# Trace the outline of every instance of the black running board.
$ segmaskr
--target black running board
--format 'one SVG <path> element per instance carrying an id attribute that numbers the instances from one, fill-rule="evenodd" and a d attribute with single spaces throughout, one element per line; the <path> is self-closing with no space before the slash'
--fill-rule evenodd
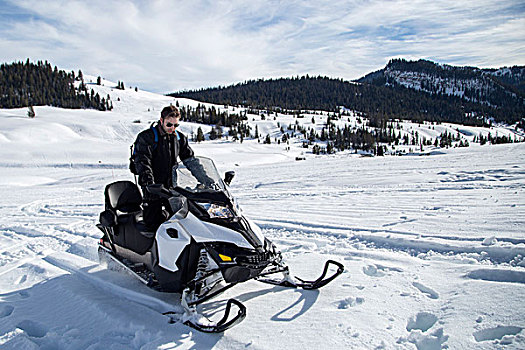
<path id="1" fill-rule="evenodd" d="M 112 252 L 112 250 L 100 244 L 99 243 L 98 250 L 99 261 L 106 260 L 106 263 L 110 261 L 116 264 L 120 268 L 124 271 L 138 280 L 150 288 L 158 291 L 158 282 L 149 278 L 147 279 L 143 276 L 138 273 L 131 267 L 125 263 L 118 257 Z"/>
<path id="2" fill-rule="evenodd" d="M 318 289 L 326 285 L 332 281 L 338 276 L 344 272 L 344 266 L 340 263 L 333 260 L 328 260 L 325 264 L 323 271 L 320 277 L 313 281 L 306 281 L 296 277 L 296 279 L 300 282 L 296 282 L 289 278 L 285 278 L 281 280 L 261 278 L 257 278 L 255 279 L 261 282 L 285 287 L 300 288 L 307 290 L 311 290 Z M 285 276 L 288 274 L 288 267 L 285 267 L 263 274 L 263 276 L 266 276 L 280 272 L 284 272 Z M 334 265 L 337 267 L 337 271 L 330 276 L 326 277 L 330 265 Z"/>

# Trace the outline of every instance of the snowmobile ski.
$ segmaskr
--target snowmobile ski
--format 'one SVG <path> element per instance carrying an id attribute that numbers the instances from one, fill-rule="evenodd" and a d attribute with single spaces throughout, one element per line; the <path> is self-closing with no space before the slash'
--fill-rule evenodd
<path id="1" fill-rule="evenodd" d="M 226 309 L 222 319 L 215 324 L 208 325 L 204 325 L 200 323 L 194 322 L 190 316 L 184 323 L 185 324 L 200 331 L 208 333 L 221 333 L 230 328 L 238 324 L 244 320 L 246 316 L 246 307 L 242 303 L 235 299 L 229 299 L 227 302 Z M 233 305 L 237 306 L 238 310 L 237 315 L 229 320 L 228 321 L 232 305 Z"/>
<path id="2" fill-rule="evenodd" d="M 214 322 L 196 311 L 194 308 L 190 307 L 185 310 L 183 314 L 175 312 L 165 312 L 162 314 L 169 317 L 168 323 L 172 324 L 180 322 L 199 331 L 207 333 L 221 333 L 243 321 L 246 316 L 246 308 L 242 303 L 235 299 L 229 299 L 226 304 L 226 309 L 220 321 Z M 230 314 L 233 306 L 236 306 L 238 309 L 237 313 L 234 317 L 230 318 Z"/>
<path id="3" fill-rule="evenodd" d="M 333 260 L 328 260 L 325 264 L 323 271 L 320 277 L 313 281 L 307 281 L 303 280 L 298 277 L 294 277 L 300 282 L 293 281 L 295 280 L 289 275 L 289 270 L 287 266 L 281 268 L 274 271 L 270 271 L 262 274 L 254 279 L 261 282 L 285 287 L 300 288 L 308 290 L 318 289 L 328 284 L 338 276 L 344 272 L 344 266 L 340 263 Z M 268 276 L 279 272 L 281 272 L 284 274 L 284 278 L 280 280 L 274 279 L 264 278 L 264 276 Z M 330 265 L 334 265 L 337 267 L 337 271 L 330 276 L 326 277 Z"/>
<path id="4" fill-rule="evenodd" d="M 203 315 L 197 312 L 196 305 L 188 305 L 187 300 L 189 295 L 192 293 L 188 287 L 183 292 L 181 300 L 181 304 L 185 311 L 183 318 L 183 323 L 197 330 L 208 333 L 221 333 L 243 321 L 246 316 L 246 308 L 242 303 L 235 299 L 229 299 L 226 304 L 226 308 L 222 318 L 217 322 L 213 322 Z M 234 317 L 230 318 L 230 314 L 234 304 L 238 309 L 237 313 Z"/>

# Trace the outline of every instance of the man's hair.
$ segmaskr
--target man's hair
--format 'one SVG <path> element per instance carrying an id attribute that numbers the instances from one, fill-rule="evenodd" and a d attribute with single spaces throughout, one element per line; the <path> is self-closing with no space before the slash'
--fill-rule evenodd
<path id="1" fill-rule="evenodd" d="M 170 106 L 164 107 L 161 112 L 161 119 L 164 119 L 170 117 L 180 117 L 180 113 L 178 109 L 175 106 L 171 105 Z"/>

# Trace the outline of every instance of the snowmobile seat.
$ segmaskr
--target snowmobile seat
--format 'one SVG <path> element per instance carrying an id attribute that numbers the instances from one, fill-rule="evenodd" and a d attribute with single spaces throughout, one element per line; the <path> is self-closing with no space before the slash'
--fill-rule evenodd
<path id="1" fill-rule="evenodd" d="M 114 210 L 117 214 L 126 214 L 141 211 L 142 196 L 137 186 L 132 181 L 117 181 L 106 186 L 105 192 L 106 208 Z"/>
<path id="2" fill-rule="evenodd" d="M 151 248 L 154 238 L 154 233 L 147 230 L 142 219 L 142 196 L 136 184 L 130 181 L 117 181 L 106 186 L 105 193 L 105 200 L 106 212 L 111 212 L 115 217 L 116 225 L 112 231 L 114 236 L 113 240 L 117 245 L 131 250 L 139 254 L 144 254 Z"/>

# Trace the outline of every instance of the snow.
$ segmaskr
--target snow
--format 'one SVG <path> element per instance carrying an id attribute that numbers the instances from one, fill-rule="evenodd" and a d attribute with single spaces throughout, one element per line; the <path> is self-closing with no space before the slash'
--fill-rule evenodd
<path id="1" fill-rule="evenodd" d="M 220 171 L 236 170 L 231 189 L 244 211 L 281 250 L 294 275 L 307 279 L 317 278 L 327 258 L 344 263 L 345 273 L 318 291 L 293 290 L 250 281 L 230 289 L 227 293 L 203 304 L 201 311 L 217 321 L 227 298 L 236 298 L 247 306 L 247 318 L 240 324 L 222 334 L 211 335 L 198 332 L 178 322 L 171 324 L 164 312 L 182 313 L 177 296 L 152 291 L 122 271 L 115 271 L 98 262 L 97 242 L 101 235 L 95 225 L 103 208 L 103 189 L 108 182 L 132 178 L 127 168 L 129 148 L 137 133 L 157 118 L 162 107 L 177 100 L 141 91 L 113 89 L 116 84 L 103 81 L 104 86 L 95 87 L 103 97 L 110 93 L 115 109 L 111 112 L 72 110 L 35 106 L 36 118 L 27 118 L 27 109 L 0 110 L 0 348 L 5 349 L 263 349 L 312 347 L 338 349 L 516 349 L 525 348 L 525 230 L 525 143 L 426 150 L 428 157 L 361 157 L 348 151 L 324 157 L 307 153 L 306 161 L 296 162 L 295 157 L 303 151 L 300 141 L 291 144 L 290 151 L 274 143 L 269 146 L 247 138 L 242 144 L 224 140 L 191 144 L 197 154 L 214 158 Z M 484 132 L 513 133 L 504 127 L 488 129 L 451 125 L 420 125 L 402 121 L 404 132 L 418 131 L 432 137 L 457 129 L 469 139 Z M 261 117 L 249 115 L 250 124 L 258 124 L 261 136 L 277 134 L 277 123 L 285 127 L 297 121 L 291 116 Z M 328 114 L 319 115 L 308 112 L 300 122 L 311 126 L 312 115 L 316 118 L 315 127 L 320 129 Z M 183 122 L 182 131 L 189 134 L 200 125 Z M 196 106 L 198 102 L 179 98 L 180 104 Z"/>

